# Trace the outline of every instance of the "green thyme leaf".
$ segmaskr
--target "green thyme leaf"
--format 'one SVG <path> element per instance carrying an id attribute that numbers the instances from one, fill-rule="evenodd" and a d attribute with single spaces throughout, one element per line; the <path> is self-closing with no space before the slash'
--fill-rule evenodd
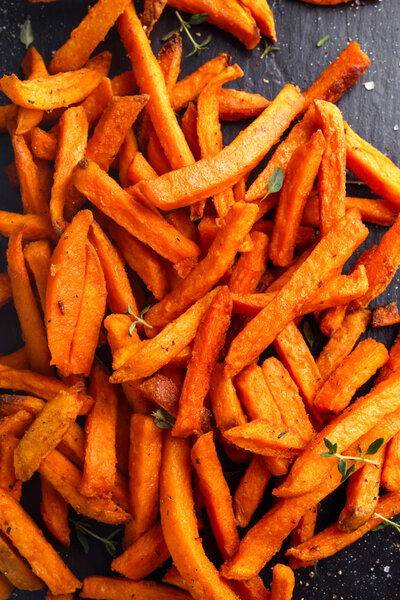
<path id="1" fill-rule="evenodd" d="M 128 332 L 131 338 L 133 336 L 133 332 L 138 324 L 151 328 L 153 328 L 153 326 L 149 324 L 145 321 L 144 316 L 148 311 L 150 309 L 151 305 L 150 305 L 146 307 L 141 311 L 140 316 L 139 316 L 134 313 L 132 308 L 130 304 L 128 304 L 128 308 L 126 312 L 123 314 L 127 314 L 135 317 L 135 319 L 131 324 L 128 329 Z"/>
<path id="2" fill-rule="evenodd" d="M 400 525 L 394 521 L 390 519 L 388 519 L 377 513 L 374 513 L 374 516 L 382 519 L 382 523 L 381 523 L 375 527 L 372 531 L 377 531 L 385 529 L 390 526 L 394 527 L 400 534 Z"/>
<path id="3" fill-rule="evenodd" d="M 207 14 L 209 13 L 203 13 L 201 14 L 195 14 L 190 17 L 189 22 L 192 25 L 197 25 L 201 24 L 206 21 L 209 15 Z"/>
<path id="4" fill-rule="evenodd" d="M 340 473 L 343 477 L 345 477 L 347 473 L 347 464 L 345 460 L 344 459 L 340 459 L 338 463 L 337 467 Z"/>
<path id="5" fill-rule="evenodd" d="M 326 35 L 319 40 L 316 45 L 318 48 L 322 47 L 330 38 L 330 34 Z"/>
<path id="6" fill-rule="evenodd" d="M 154 418 L 154 422 L 159 428 L 166 429 L 172 429 L 175 423 L 175 418 L 162 408 L 161 408 L 151 414 Z"/>
<path id="7" fill-rule="evenodd" d="M 26 49 L 28 49 L 31 44 L 33 43 L 34 39 L 31 21 L 28 17 L 21 27 L 20 34 L 20 40 L 22 44 L 24 44 Z"/>
<path id="8" fill-rule="evenodd" d="M 166 35 L 161 38 L 162 39 L 160 40 L 165 42 L 172 38 L 175 33 L 177 33 L 177 30 L 173 30 L 169 32 Z"/>
<path id="9" fill-rule="evenodd" d="M 263 41 L 264 47 L 262 54 L 261 52 L 260 58 L 262 59 L 268 54 L 271 52 L 276 52 L 280 50 L 280 48 L 269 44 L 266 38 L 265 37 Z"/>
<path id="10" fill-rule="evenodd" d="M 384 442 L 384 438 L 379 438 L 372 442 L 365 453 L 365 455 L 372 455 L 377 453 L 378 451 L 382 446 Z"/>
<path id="11" fill-rule="evenodd" d="M 263 200 L 267 198 L 270 194 L 279 192 L 282 187 L 284 178 L 284 174 L 283 170 L 278 166 L 271 175 L 268 184 L 267 192 L 263 198 Z"/>

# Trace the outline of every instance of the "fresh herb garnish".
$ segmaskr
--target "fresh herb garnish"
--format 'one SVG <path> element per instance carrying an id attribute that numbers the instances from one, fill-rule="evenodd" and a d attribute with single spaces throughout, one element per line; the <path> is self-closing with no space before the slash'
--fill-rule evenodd
<path id="1" fill-rule="evenodd" d="M 279 192 L 283 186 L 284 174 L 282 168 L 278 167 L 273 171 L 270 177 L 268 184 L 267 192 L 261 200 L 265 200 L 270 194 Z"/>
<path id="2" fill-rule="evenodd" d="M 262 53 L 260 56 L 261 60 L 262 59 L 269 53 L 272 52 L 276 52 L 280 50 L 280 48 L 269 44 L 267 39 L 265 37 L 263 40 L 264 48 Z"/>
<path id="3" fill-rule="evenodd" d="M 162 41 L 166 41 L 170 39 L 176 32 L 185 32 L 187 36 L 193 45 L 193 50 L 186 56 L 200 55 L 202 51 L 206 50 L 212 38 L 211 34 L 208 35 L 206 39 L 199 44 L 194 39 L 189 30 L 192 25 L 197 25 L 201 24 L 206 21 L 208 17 L 207 13 L 200 14 L 196 14 L 192 15 L 188 21 L 184 20 L 179 12 L 175 10 L 175 13 L 180 23 L 180 27 L 176 30 L 171 31 L 165 35 L 162 39 Z"/>
<path id="4" fill-rule="evenodd" d="M 145 321 L 144 316 L 147 313 L 151 306 L 150 305 L 146 307 L 141 311 L 140 316 L 138 316 L 134 313 L 130 304 L 128 304 L 128 309 L 125 314 L 127 314 L 135 317 L 135 321 L 133 321 L 128 330 L 130 337 L 132 337 L 134 329 L 135 329 L 137 324 L 141 324 L 147 327 L 152 328 L 154 327 Z"/>
<path id="5" fill-rule="evenodd" d="M 328 450 L 329 451 L 319 455 L 322 457 L 336 457 L 340 459 L 337 466 L 340 473 L 342 475 L 341 482 L 346 481 L 355 470 L 357 463 L 362 462 L 372 464 L 378 467 L 378 464 L 374 461 L 367 459 L 366 456 L 376 454 L 383 444 L 384 442 L 384 438 L 379 438 L 372 442 L 364 454 L 360 446 L 358 447 L 359 453 L 358 457 L 347 456 L 337 453 L 338 444 L 332 442 L 328 439 L 324 437 L 324 442 Z"/>
<path id="6" fill-rule="evenodd" d="M 166 429 L 172 429 L 175 424 L 175 418 L 162 408 L 159 408 L 158 410 L 152 413 L 152 415 L 154 418 L 154 422 L 159 428 Z"/>
<path id="7" fill-rule="evenodd" d="M 400 534 L 400 525 L 394 521 L 390 519 L 388 519 L 377 513 L 374 513 L 374 516 L 379 518 L 382 519 L 382 523 L 381 523 L 374 528 L 373 527 L 373 531 L 377 531 L 385 529 L 390 526 L 393 526 Z"/>
<path id="8" fill-rule="evenodd" d="M 330 38 L 330 34 L 326 35 L 319 40 L 316 45 L 318 48 L 322 47 Z"/>
<path id="9" fill-rule="evenodd" d="M 22 44 L 24 44 L 26 49 L 28 49 L 31 44 L 33 43 L 34 39 L 31 21 L 28 17 L 21 27 L 20 34 L 20 40 Z"/>
<path id="10" fill-rule="evenodd" d="M 89 522 L 85 519 L 79 521 L 72 519 L 69 520 L 74 524 L 77 538 L 84 550 L 85 554 L 89 554 L 89 542 L 86 536 L 89 536 L 103 543 L 107 552 L 114 558 L 117 556 L 117 547 L 120 543 L 113 539 L 121 530 L 121 528 L 116 529 L 108 537 L 102 537 L 91 531 Z"/>
<path id="11" fill-rule="evenodd" d="M 303 325 L 303 332 L 306 339 L 310 347 L 312 347 L 314 343 L 314 337 L 310 323 L 306 320 Z"/>

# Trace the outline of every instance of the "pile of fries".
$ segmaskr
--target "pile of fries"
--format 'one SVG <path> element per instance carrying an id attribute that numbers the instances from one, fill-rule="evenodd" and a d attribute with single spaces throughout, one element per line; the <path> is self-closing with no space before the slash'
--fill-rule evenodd
<path id="1" fill-rule="evenodd" d="M 13 301 L 25 340 L 21 350 L 0 358 L 0 587 L 0 598 L 8 599 L 14 587 L 25 590 L 49 589 L 47 599 L 69 600 L 79 588 L 81 597 L 96 599 L 290 600 L 294 585 L 294 570 L 336 553 L 400 511 L 400 338 L 390 350 L 370 337 L 356 344 L 372 319 L 368 304 L 386 289 L 400 264 L 400 169 L 352 130 L 335 104 L 369 66 L 369 59 L 353 41 L 304 93 L 287 84 L 271 103 L 261 96 L 221 87 L 244 73 L 221 54 L 178 82 L 183 42 L 175 33 L 156 58 L 132 2 L 99 0 L 47 66 L 33 46 L 23 60 L 24 81 L 13 75 L 1 78 L 0 88 L 13 103 L 0 107 L 0 129 L 9 132 L 16 160 L 6 168 L 11 186 L 20 190 L 24 214 L 0 211 L 0 233 L 8 238 L 8 272 L 0 275 L 0 305 Z M 23 484 L 38 471 L 42 490 L 41 514 L 48 532 L 66 547 L 70 545 L 69 509 L 102 523 L 125 526 L 123 552 L 110 563 L 117 577 L 90 576 L 79 582 L 20 503 Z M 109 79 L 110 53 L 91 54 L 115 22 L 134 69 Z M 337 523 L 315 535 L 318 503 L 347 480 L 347 500 Z M 304 315 L 313 314 L 328 342 L 318 357 L 313 356 L 299 328 Z M 363 221 L 389 227 L 378 245 L 366 249 L 348 274 L 342 274 L 343 266 L 369 234 Z M 258 574 L 290 535 L 289 565 L 275 565 L 270 593 Z M 219 570 L 206 555 L 200 536 L 206 512 L 223 562 Z M 346 167 L 381 198 L 346 197 Z M 228 146 L 223 146 L 220 122 L 255 117 Z M 372 325 L 378 327 L 400 323 L 395 304 L 374 309 Z M 275 503 L 243 536 L 272 478 Z M 225 455 L 243 471 L 233 498 L 220 459 Z M 161 584 L 144 580 L 172 557 Z M 267 165 L 249 186 L 246 178 L 272 149 Z M 379 371 L 370 393 L 353 401 L 356 392 Z"/>

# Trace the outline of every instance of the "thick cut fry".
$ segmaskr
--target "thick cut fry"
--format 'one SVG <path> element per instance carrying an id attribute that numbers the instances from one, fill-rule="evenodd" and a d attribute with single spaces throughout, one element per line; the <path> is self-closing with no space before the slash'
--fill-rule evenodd
<path id="1" fill-rule="evenodd" d="M 179 573 L 179 572 L 175 566 L 171 566 L 166 572 L 162 579 L 162 582 L 179 588 L 183 590 L 189 591 L 190 587 L 189 586 Z"/>
<path id="2" fill-rule="evenodd" d="M 377 378 L 376 377 L 376 382 L 381 381 L 389 376 L 392 372 L 397 371 L 400 367 L 400 335 L 398 334 L 394 343 L 390 349 L 389 354 L 389 359 L 385 365 L 381 369 Z"/>
<path id="3" fill-rule="evenodd" d="M 182 369 L 165 367 L 152 377 L 144 380 L 140 385 L 140 392 L 147 400 L 151 401 L 165 409 L 172 416 L 176 417 L 178 409 L 178 404 L 184 378 L 184 373 Z"/>
<path id="4" fill-rule="evenodd" d="M 232 271 L 228 286 L 232 293 L 246 294 L 255 292 L 263 274 L 265 272 L 268 255 L 268 250 L 269 238 L 263 233 L 258 231 L 254 231 L 249 235 L 253 244 L 253 249 L 248 252 L 242 253 Z"/>
<path id="5" fill-rule="evenodd" d="M 222 364 L 217 364 L 214 370 L 211 382 L 210 393 L 210 398 L 213 412 L 217 427 L 222 433 L 229 429 L 238 425 L 244 424 L 247 420 L 244 412 L 236 393 L 232 380 L 226 376 L 224 369 Z"/>
<path id="6" fill-rule="evenodd" d="M 208 13 L 208 23 L 213 24 L 230 33 L 237 38 L 249 49 L 253 49 L 260 41 L 260 34 L 256 22 L 250 12 L 239 3 L 232 0 L 168 0 L 168 5 L 178 10 L 191 13 Z"/>
<path id="7" fill-rule="evenodd" d="M 68 517 L 69 508 L 66 502 L 47 480 L 41 477 L 41 491 L 42 495 L 40 508 L 42 518 L 47 528 L 54 536 L 58 540 L 66 547 L 70 547 L 70 531 Z"/>
<path id="8" fill-rule="evenodd" d="M 33 417 L 31 413 L 25 410 L 19 410 L 19 411 L 5 418 L 1 419 L 0 424 L 0 435 L 12 435 L 16 437 L 21 437 L 33 421 Z"/>
<path id="9" fill-rule="evenodd" d="M 247 527 L 255 511 L 258 507 L 261 501 L 267 485 L 271 477 L 271 473 L 267 468 L 266 464 L 262 457 L 255 455 L 252 459 L 239 483 L 234 496 L 234 508 L 236 520 L 239 526 L 243 528 Z"/>
<path id="10" fill-rule="evenodd" d="M 170 95 L 179 77 L 182 55 L 182 39 L 178 32 L 175 32 L 172 36 L 162 47 L 159 52 L 157 59 L 161 68 L 168 92 Z"/>
<path id="11" fill-rule="evenodd" d="M 128 131 L 120 148 L 118 155 L 119 178 L 122 187 L 126 187 L 130 185 L 130 179 L 128 178 L 128 174 L 129 168 L 135 156 L 138 151 L 138 143 L 135 135 L 131 127 Z"/>
<path id="12" fill-rule="evenodd" d="M 92 576 L 84 579 L 83 586 L 80 596 L 84 598 L 91 598 L 94 600 L 130 600 L 134 597 L 137 600 L 190 600 L 191 596 L 187 593 L 172 587 L 158 584 L 148 581 L 140 581 L 136 582 L 117 578 L 98 577 Z"/>
<path id="13" fill-rule="evenodd" d="M 0 365 L 8 367 L 14 369 L 28 369 L 29 365 L 26 352 L 24 345 L 23 347 L 16 351 L 7 355 L 0 356 Z"/>
<path id="14" fill-rule="evenodd" d="M 318 512 L 318 507 L 317 505 L 302 516 L 297 526 L 292 532 L 290 539 L 291 547 L 295 547 L 308 540 L 314 536 Z M 294 557 L 290 557 L 289 564 L 292 569 L 296 569 L 313 565 L 315 561 L 302 561 Z"/>
<path id="15" fill-rule="evenodd" d="M 31 242 L 24 247 L 24 258 L 35 281 L 36 288 L 38 292 L 42 309 L 44 313 L 45 307 L 45 302 L 47 282 L 50 269 L 52 249 L 48 241 L 46 240 L 40 240 Z"/>
<path id="16" fill-rule="evenodd" d="M 0 600 L 8 600 L 13 592 L 14 586 L 11 582 L 6 576 L 1 573 L 0 576 Z"/>
<path id="17" fill-rule="evenodd" d="M 80 471 L 62 454 L 55 449 L 42 461 L 39 471 L 42 476 L 59 492 L 66 502 L 72 506 L 75 511 L 88 517 L 104 523 L 113 524 L 123 524 L 129 522 L 131 517 L 111 499 L 107 498 L 88 498 L 80 494 L 79 489 L 81 483 L 82 475 Z"/>
<path id="18" fill-rule="evenodd" d="M 363 526 L 373 515 L 378 503 L 381 478 L 382 465 L 384 457 L 384 448 L 382 447 L 374 456 L 375 465 L 371 464 L 366 464 L 356 473 L 350 477 L 346 492 L 346 503 L 339 516 L 338 523 L 339 530 L 350 533 Z"/>
<path id="19" fill-rule="evenodd" d="M 300 396 L 296 385 L 283 365 L 275 357 L 271 357 L 263 362 L 262 368 L 267 384 L 277 406 L 284 424 L 295 433 L 299 434 L 303 440 L 308 441 L 312 438 L 314 431 L 306 412 L 304 404 Z"/>
<path id="20" fill-rule="evenodd" d="M 85 460 L 80 491 L 84 496 L 105 496 L 110 494 L 114 488 L 116 469 L 116 454 L 115 447 L 118 398 L 116 390 L 109 382 L 109 373 L 100 363 L 96 363 L 91 371 L 90 393 L 94 400 L 94 405 L 87 418 L 85 426 L 86 437 Z"/>
<path id="21" fill-rule="evenodd" d="M 118 30 L 132 63 L 137 81 L 142 93 L 150 95 L 146 108 L 169 162 L 174 169 L 189 165 L 195 161 L 181 130 L 170 104 L 168 92 L 161 69 L 157 62 L 145 33 L 136 13 L 134 6 L 130 4 L 118 20 Z"/>
<path id="22" fill-rule="evenodd" d="M 346 122 L 345 124 L 346 150 L 346 160 L 348 168 L 361 180 L 365 182 L 376 194 L 387 200 L 397 209 L 400 207 L 399 199 L 400 187 L 400 170 L 391 160 L 355 133 Z"/>
<path id="23" fill-rule="evenodd" d="M 319 129 L 312 136 L 309 142 L 299 147 L 293 154 L 288 165 L 285 179 L 280 197 L 276 215 L 269 253 L 271 259 L 276 266 L 287 266 L 292 263 L 294 254 L 296 235 L 300 226 L 303 210 L 319 169 L 322 157 L 324 162 L 327 153 L 325 139 L 322 133 Z"/>
<path id="24" fill-rule="evenodd" d="M 351 533 L 341 532 L 336 524 L 332 525 L 309 540 L 296 548 L 291 548 L 287 553 L 294 556 L 303 560 L 318 560 L 332 555 L 359 539 L 365 534 L 373 529 L 382 522 L 382 517 L 388 519 L 399 513 L 400 509 L 400 498 L 398 494 L 392 492 L 385 495 L 380 499 L 376 509 L 375 515 L 370 518 L 368 522 L 358 529 Z"/>
<path id="25" fill-rule="evenodd" d="M 2 132 L 7 131 L 8 126 L 9 122 L 13 120 L 16 116 L 18 111 L 18 107 L 13 104 L 9 104 L 0 106 L 0 131 Z"/>
<path id="26" fill-rule="evenodd" d="M 129 4 L 129 0 L 98 0 L 96 4 L 90 8 L 88 13 L 78 26 L 72 32 L 70 37 L 64 45 L 56 51 L 50 63 L 49 68 L 50 72 L 54 74 L 59 72 L 72 71 L 79 69 L 83 66 L 99 43 L 103 41 L 109 30 L 114 24 L 121 13 L 126 9 Z"/>
<path id="27" fill-rule="evenodd" d="M 334 105 L 321 100 L 316 100 L 315 104 L 317 121 L 321 128 L 326 141 L 326 147 L 322 159 L 318 179 L 320 225 L 321 235 L 325 235 L 335 222 L 343 217 L 345 213 L 346 181 L 346 146 L 342 116 L 338 108 Z"/>
<path id="28" fill-rule="evenodd" d="M 30 136 L 32 151 L 37 158 L 47 160 L 54 161 L 57 155 L 58 136 L 56 132 L 46 131 L 38 127 L 32 129 Z"/>
<path id="29" fill-rule="evenodd" d="M 160 506 L 162 527 L 166 543 L 174 563 L 184 579 L 191 582 L 191 595 L 197 600 L 209 597 L 218 600 L 231 600 L 238 599 L 236 595 L 220 577 L 216 569 L 206 556 L 199 536 L 197 523 L 194 508 L 190 469 L 190 447 L 187 440 L 173 438 L 168 434 L 164 440 L 161 476 Z"/>
<path id="30" fill-rule="evenodd" d="M 352 351 L 360 336 L 366 329 L 371 318 L 371 311 L 361 310 L 346 315 L 341 326 L 337 329 L 316 360 L 317 366 L 321 374 L 322 380 L 325 381 L 335 370 L 350 353 Z"/>
<path id="31" fill-rule="evenodd" d="M 105 279 L 107 290 L 107 303 L 112 313 L 125 313 L 129 304 L 135 314 L 139 313 L 128 277 L 124 267 L 124 264 L 118 251 L 112 244 L 100 226 L 95 222 L 93 222 L 89 234 L 89 238 L 95 249 L 100 261 Z"/>
<path id="32" fill-rule="evenodd" d="M 277 41 L 274 19 L 273 14 L 266 0 L 241 0 L 241 3 L 249 10 L 263 35 L 275 42 Z"/>
<path id="33" fill-rule="evenodd" d="M 162 367 L 166 365 L 186 347 L 194 338 L 202 318 L 209 307 L 218 289 L 217 288 L 199 300 L 189 309 L 174 321 L 170 322 L 154 339 L 142 341 L 139 345 L 135 343 L 125 348 L 123 365 L 113 374 L 111 379 L 112 383 L 131 381 L 152 375 Z"/>
<path id="34" fill-rule="evenodd" d="M 88 133 L 88 124 L 85 112 L 82 107 L 67 109 L 61 117 L 60 122 L 57 153 L 55 163 L 54 182 L 52 187 L 50 203 L 50 213 L 53 225 L 57 233 L 60 235 L 67 225 L 64 219 L 64 208 L 71 187 L 73 171 L 78 163 L 84 156 Z"/>
<path id="35" fill-rule="evenodd" d="M 178 316 L 195 301 L 200 298 L 212 288 L 233 263 L 237 252 L 244 238 L 250 230 L 257 214 L 257 206 L 245 203 L 237 203 L 230 210 L 225 221 L 225 226 L 220 229 L 206 256 L 178 286 L 148 312 L 146 322 L 156 328 L 161 328 Z"/>
<path id="36" fill-rule="evenodd" d="M 14 451 L 20 441 L 13 435 L 5 435 L 0 438 L 0 487 L 9 492 L 15 499 L 19 501 L 21 496 L 21 481 L 18 482 L 16 478 L 14 466 Z"/>
<path id="37" fill-rule="evenodd" d="M 231 429 L 224 433 L 224 438 L 230 443 L 238 447 L 263 456 L 271 456 L 281 458 L 291 458 L 297 455 L 305 448 L 306 444 L 305 440 L 300 434 L 293 430 L 273 429 L 268 421 L 263 419 L 257 419 L 250 422 Z"/>
<path id="38" fill-rule="evenodd" d="M 41 531 L 35 524 L 31 518 L 15 500 L 6 491 L 0 490 L 0 529 L 8 536 L 19 552 L 28 562 L 35 574 L 45 582 L 54 595 L 73 592 L 81 585 L 78 579 L 72 574 L 52 547 L 44 537 Z"/>
<path id="39" fill-rule="evenodd" d="M 30 365 L 33 370 L 47 375 L 51 374 L 52 370 L 50 366 L 50 356 L 47 344 L 46 334 L 42 319 L 30 283 L 22 248 L 22 232 L 20 227 L 11 235 L 7 252 L 8 272 L 10 279 L 14 303 L 20 323 Z"/>
<path id="40" fill-rule="evenodd" d="M 334 103 L 349 89 L 356 84 L 359 78 L 371 64 L 369 57 L 362 51 L 358 43 L 352 41 L 340 54 L 333 63 L 328 66 L 308 89 L 303 94 L 307 107 L 315 98 Z"/>
<path id="41" fill-rule="evenodd" d="M 147 531 L 156 521 L 158 509 L 159 475 L 161 465 L 162 431 L 154 422 L 153 416 L 135 414 L 131 416 L 130 433 L 129 468 L 130 475 L 129 484 L 129 498 L 130 512 L 133 516 L 132 533 L 132 538 L 134 542 Z M 125 576 L 130 577 L 127 573 L 121 571 Z M 139 575 L 138 579 L 143 578 Z"/>
<path id="42" fill-rule="evenodd" d="M 89 228 L 93 220 L 92 212 L 86 210 L 78 213 L 74 218 L 72 222 L 64 231 L 53 253 L 51 266 L 46 295 L 46 303 L 45 320 L 47 331 L 48 343 L 52 358 L 52 364 L 56 365 L 59 370 L 66 375 L 71 374 L 70 359 L 72 344 L 74 338 L 81 309 L 81 304 L 84 292 L 87 257 L 87 237 Z"/>
<path id="43" fill-rule="evenodd" d="M 149 163 L 146 159 L 141 152 L 137 152 L 129 166 L 127 173 L 127 180 L 130 185 L 134 185 L 142 180 L 148 180 L 155 179 L 158 175 L 157 173 Z"/>
<path id="44" fill-rule="evenodd" d="M 110 177 L 94 163 L 90 162 L 87 168 L 78 168 L 75 174 L 74 183 L 79 190 L 103 212 L 140 241 L 147 244 L 160 255 L 170 261 L 176 263 L 186 258 L 192 259 L 200 254 L 200 249 L 196 244 L 186 238 L 150 208 L 137 201 L 132 195 L 125 191 Z"/>
<path id="45" fill-rule="evenodd" d="M 381 484 L 389 491 L 396 492 L 400 492 L 400 433 L 397 433 L 390 441 L 387 445 L 381 477 Z"/>
<path id="46" fill-rule="evenodd" d="M 101 116 L 114 95 L 118 95 L 112 87 L 112 83 L 108 77 L 104 77 L 99 84 L 85 99 L 81 104 L 81 106 L 85 111 L 88 124 L 90 130 L 95 124 Z"/>
<path id="47" fill-rule="evenodd" d="M 150 247 L 142 243 L 121 227 L 111 222 L 109 229 L 110 233 L 120 250 L 122 255 L 129 267 L 133 269 L 157 299 L 162 299 L 168 291 L 168 279 L 164 262 Z"/>
<path id="48" fill-rule="evenodd" d="M 148 36 L 150 35 L 151 31 L 156 23 L 159 19 L 167 3 L 167 0 L 145 0 L 141 21 L 143 28 Z"/>
<path id="49" fill-rule="evenodd" d="M 186 437 L 192 434 L 201 432 L 202 422 L 201 416 L 204 400 L 210 388 L 212 372 L 217 362 L 219 354 L 224 344 L 226 333 L 230 323 L 232 306 L 231 296 L 227 287 L 221 287 L 217 293 L 202 320 L 197 331 L 180 398 L 177 418 L 171 434 L 178 437 Z"/>
<path id="50" fill-rule="evenodd" d="M 389 356 L 385 346 L 371 338 L 369 338 L 360 342 L 356 347 L 327 379 L 315 398 L 314 403 L 315 407 L 322 413 L 332 413 L 337 414 L 347 407 L 357 390 L 373 376 L 377 371 L 381 367 L 387 362 Z"/>
<path id="51" fill-rule="evenodd" d="M 138 581 L 147 576 L 159 567 L 169 558 L 170 554 L 165 542 L 160 521 L 158 521 L 153 527 L 144 533 L 128 547 L 124 553 L 112 561 L 111 568 L 131 580 Z"/>
<path id="52" fill-rule="evenodd" d="M 345 203 L 346 210 L 354 208 L 359 210 L 363 221 L 384 226 L 391 226 L 395 222 L 398 212 L 382 199 L 377 199 L 350 197 L 346 196 Z M 319 219 L 318 196 L 311 194 L 305 206 L 302 218 L 302 224 L 306 226 L 319 227 Z"/>
<path id="53" fill-rule="evenodd" d="M 16 477 L 23 481 L 27 481 L 39 467 L 42 461 L 58 444 L 63 438 L 70 424 L 74 422 L 79 413 L 82 406 L 82 401 L 72 388 L 70 392 L 61 392 L 51 400 L 47 402 L 30 427 L 21 440 L 14 454 L 14 461 Z"/>
<path id="54" fill-rule="evenodd" d="M 303 109 L 303 99 L 294 86 L 287 85 L 257 119 L 237 136 L 233 142 L 227 146 L 216 156 L 201 160 L 196 163 L 164 175 L 155 180 L 148 182 L 141 182 L 135 186 L 135 191 L 159 208 L 166 210 L 182 207 L 223 191 L 229 186 L 234 184 L 249 172 L 265 155 L 286 129 L 292 120 Z"/>
<path id="55" fill-rule="evenodd" d="M 25 213 L 31 213 L 39 215 L 44 215 L 48 212 L 48 208 L 46 198 L 41 186 L 38 167 L 34 160 L 31 152 L 24 137 L 19 135 L 11 135 L 11 141 L 13 146 L 15 158 L 15 162 L 18 174 L 22 202 Z"/>
<path id="56" fill-rule="evenodd" d="M 24 590 L 33 591 L 42 589 L 44 585 L 40 579 L 34 574 L 26 562 L 20 557 L 15 549 L 8 540 L 5 535 L 1 534 L 0 537 L 0 570 L 7 573 L 7 577 L 12 584 L 19 589 Z"/>
<path id="57" fill-rule="evenodd" d="M 88 143 L 85 156 L 88 160 L 92 160 L 98 164 L 103 171 L 108 171 L 126 136 L 140 112 L 147 103 L 148 96 L 144 95 L 133 96 L 113 97 L 111 101 L 102 115 Z"/>
<path id="58" fill-rule="evenodd" d="M 329 471 L 332 465 L 332 459 L 320 456 L 325 450 L 324 438 L 328 438 L 334 443 L 338 443 L 338 454 L 344 450 L 375 425 L 389 413 L 396 409 L 398 405 L 398 392 L 400 384 L 400 375 L 394 372 L 389 378 L 376 385 L 369 394 L 357 400 L 334 419 L 314 438 L 312 442 L 295 462 L 287 479 L 281 486 L 274 490 L 274 494 L 281 497 L 291 497 L 300 495 L 316 488 Z"/>
<path id="59" fill-rule="evenodd" d="M 22 65 L 25 76 L 29 79 L 34 79 L 40 77 L 46 77 L 48 72 L 42 57 L 32 45 L 23 59 Z M 43 111 L 39 111 L 31 109 L 21 108 L 18 111 L 16 126 L 16 134 L 21 135 L 25 134 L 40 123 L 43 117 Z"/>
<path id="60" fill-rule="evenodd" d="M 274 342 L 274 347 L 279 357 L 297 386 L 309 412 L 313 413 L 315 395 L 320 385 L 321 375 L 314 359 L 301 333 L 294 322 L 290 322 L 276 338 Z"/>
<path id="61" fill-rule="evenodd" d="M 12 292 L 10 279 L 7 273 L 0 273 L 0 308 L 12 301 Z"/>
<path id="62" fill-rule="evenodd" d="M 0 80 L 0 88 L 16 105 L 21 107 L 39 110 L 52 110 L 58 108 L 63 108 L 79 102 L 85 99 L 99 84 L 102 78 L 105 74 L 103 71 L 92 68 L 85 68 L 77 71 L 68 72 L 43 78 L 22 81 L 17 78 L 15 74 L 8 76 L 4 76 Z"/>
<path id="63" fill-rule="evenodd" d="M 242 404 L 251 421 L 258 419 L 264 419 L 272 425 L 283 426 L 283 422 L 279 410 L 267 385 L 261 367 L 255 364 L 247 366 L 236 378 L 235 386 L 240 398 Z"/>
<path id="64" fill-rule="evenodd" d="M 294 242 L 296 247 L 298 248 L 311 246 L 316 240 L 316 237 L 314 229 L 310 227 L 299 226 L 296 234 Z M 260 231 L 270 235 L 273 233 L 274 226 L 274 222 L 261 219 L 254 225 L 253 231 Z"/>
<path id="65" fill-rule="evenodd" d="M 258 117 L 270 103 L 265 97 L 259 94 L 252 94 L 245 91 L 227 88 L 221 88 L 217 93 L 219 108 L 219 117 L 221 121 L 235 121 L 243 119 Z"/>
<path id="66" fill-rule="evenodd" d="M 219 461 L 213 439 L 213 432 L 208 432 L 200 437 L 194 445 L 191 451 L 191 460 L 198 478 L 200 491 L 204 499 L 212 529 L 223 558 L 228 558 L 236 552 L 239 544 L 239 538 L 232 506 L 232 498 Z"/>
<path id="67" fill-rule="evenodd" d="M 129 70 L 122 73 L 113 77 L 111 81 L 112 91 L 112 95 L 116 96 L 120 96 L 131 95 L 138 93 L 138 87 L 132 70 Z"/>
<path id="68" fill-rule="evenodd" d="M 400 315 L 398 311 L 397 305 L 394 301 L 390 303 L 385 305 L 380 305 L 374 308 L 372 315 L 372 320 L 371 324 L 374 328 L 386 326 L 390 326 L 396 324 L 400 322 Z"/>
<path id="69" fill-rule="evenodd" d="M 271 590 L 271 600 L 291 600 L 295 584 L 295 577 L 293 572 L 291 568 L 285 565 L 281 564 L 276 564 L 273 569 L 273 576 Z"/>

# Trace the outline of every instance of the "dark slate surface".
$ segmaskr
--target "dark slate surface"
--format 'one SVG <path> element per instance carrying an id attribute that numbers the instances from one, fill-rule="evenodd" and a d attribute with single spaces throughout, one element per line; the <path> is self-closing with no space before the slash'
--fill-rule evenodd
<path id="1" fill-rule="evenodd" d="M 306 88 L 328 63 L 352 40 L 357 40 L 372 59 L 372 65 L 357 87 L 349 92 L 339 104 L 347 121 L 362 135 L 399 163 L 400 147 L 400 112 L 398 99 L 400 92 L 400 48 L 399 44 L 400 0 L 367 0 L 334 7 L 315 7 L 293 0 L 272 0 L 271 4 L 276 17 L 280 51 L 260 59 L 260 48 L 250 53 L 231 37 L 215 28 L 204 25 L 197 30 L 205 37 L 210 30 L 214 36 L 210 48 L 200 57 L 186 58 L 181 65 L 184 75 L 221 51 L 229 52 L 244 70 L 245 76 L 237 85 L 272 98 L 285 83 L 290 82 Z M 393 529 L 370 534 L 359 542 L 335 556 L 321 562 L 315 567 L 297 572 L 295 598 L 307 600 L 387 600 L 400 598 L 400 578 L 398 566 L 400 555 L 400 537 Z M 35 39 L 34 43 L 47 60 L 85 14 L 87 3 L 80 0 L 61 0 L 47 5 L 31 4 L 24 0 L 0 0 L 0 73 L 18 72 L 24 49 L 19 40 L 19 30 L 27 15 L 31 17 Z M 73 544 L 67 553 L 51 538 L 77 576 L 108 573 L 109 557 L 98 543 L 92 539 L 90 555 L 86 557 L 73 535 Z M 2 168 L 13 159 L 7 135 L 0 135 L 0 209 L 19 210 L 20 203 L 17 195 L 9 191 Z M 9 305 L 0 311 L 0 352 L 11 352 L 20 346 L 19 330 L 13 309 Z M 319 529 L 335 520 L 343 501 L 343 492 L 339 491 L 321 506 Z M 113 70 L 117 73 L 129 66 L 116 31 L 111 31 L 104 45 L 114 52 Z M 172 9 L 168 9 L 152 35 L 153 47 L 158 51 L 161 36 L 177 26 Z M 24 499 L 26 508 L 40 521 L 38 514 L 39 494 L 38 483 L 35 478 L 25 486 Z M 398 275 L 380 301 L 389 301 L 398 298 Z M 397 332 L 381 329 L 373 333 L 376 338 L 390 344 Z M 366 243 L 369 247 L 382 236 L 383 228 L 373 227 Z M 13 598 L 44 598 L 44 593 L 14 592 Z M 211 536 L 205 532 L 206 548 L 214 555 L 215 549 Z M 4 269 L 5 240 L 1 239 L 0 268 Z M 315 47 L 318 40 L 329 33 L 331 37 L 322 48 Z M 313 349 L 318 352 L 324 340 L 318 334 Z M 236 126 L 228 126 L 226 131 L 227 140 L 235 134 Z M 271 577 L 271 566 L 262 572 L 268 585 Z M 350 189 L 353 195 L 366 193 L 365 188 Z M 375 86 L 370 92 L 362 84 L 373 81 Z M 266 500 L 257 517 L 269 506 Z M 108 532 L 111 528 L 99 526 L 100 531 Z M 186 53 L 191 50 L 185 41 Z M 7 102 L 2 96 L 0 102 Z"/>

